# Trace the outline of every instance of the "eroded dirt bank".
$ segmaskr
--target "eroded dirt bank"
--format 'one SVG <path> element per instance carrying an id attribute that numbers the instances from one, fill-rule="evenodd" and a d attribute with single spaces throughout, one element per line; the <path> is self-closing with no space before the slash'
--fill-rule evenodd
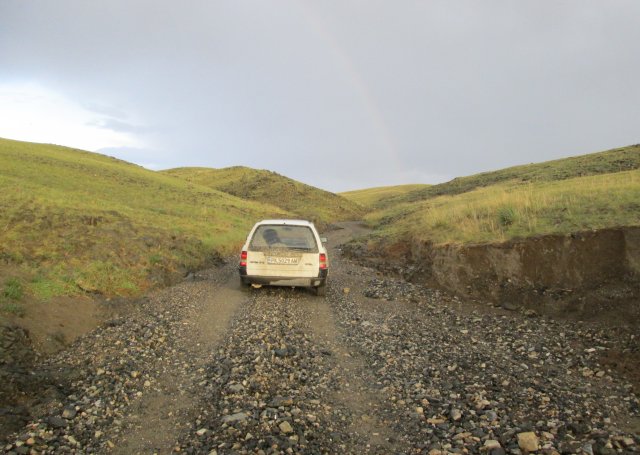
<path id="1" fill-rule="evenodd" d="M 365 258 L 369 255 L 368 263 L 380 265 L 382 257 L 382 270 L 397 272 L 413 282 L 435 286 L 452 292 L 461 297 L 496 303 L 508 309 L 528 309 L 543 314 L 627 324 L 640 324 L 640 226 L 581 232 L 569 235 L 549 235 L 495 244 L 433 246 L 428 243 L 393 245 L 379 252 L 369 252 L 358 246 L 346 248 L 352 257 Z"/>

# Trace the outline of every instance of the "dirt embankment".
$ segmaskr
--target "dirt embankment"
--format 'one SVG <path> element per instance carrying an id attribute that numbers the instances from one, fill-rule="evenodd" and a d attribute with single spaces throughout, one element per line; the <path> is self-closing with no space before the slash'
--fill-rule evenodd
<path id="1" fill-rule="evenodd" d="M 435 246 L 427 243 L 392 245 L 375 254 L 374 262 L 379 262 L 380 253 L 386 259 L 383 268 L 400 273 L 414 282 L 440 287 L 466 298 L 495 303 L 509 309 L 532 309 L 539 313 L 554 316 L 567 316 L 583 319 L 637 324 L 640 320 L 640 227 L 625 227 L 581 232 L 568 235 L 550 235 L 491 244 Z M 357 246 L 350 251 L 359 257 L 366 253 Z"/>

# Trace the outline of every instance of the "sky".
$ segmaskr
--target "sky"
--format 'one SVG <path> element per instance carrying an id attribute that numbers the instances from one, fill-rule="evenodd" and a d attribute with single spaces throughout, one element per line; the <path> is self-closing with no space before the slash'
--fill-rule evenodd
<path id="1" fill-rule="evenodd" d="M 231 0 L 227 1 L 109 0 L 0 0 L 0 137 L 69 146 L 111 155 L 155 170 L 186 166 L 223 167 L 240 165 L 269 170 L 333 192 L 406 183 L 438 183 L 457 177 L 518 165 L 583 154 L 640 143 L 640 0 L 424 0 L 420 1 L 338 0 Z"/>

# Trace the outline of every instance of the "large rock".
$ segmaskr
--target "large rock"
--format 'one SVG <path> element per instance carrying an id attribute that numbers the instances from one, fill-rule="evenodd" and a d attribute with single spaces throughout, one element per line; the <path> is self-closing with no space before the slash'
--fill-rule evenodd
<path id="1" fill-rule="evenodd" d="M 62 416 L 63 418 L 68 419 L 73 419 L 77 414 L 77 410 L 73 407 L 66 407 L 63 411 Z"/>
<path id="2" fill-rule="evenodd" d="M 60 417 L 56 416 L 52 416 L 48 418 L 48 424 L 54 428 L 63 428 L 67 426 L 67 421 L 64 419 Z"/>
<path id="3" fill-rule="evenodd" d="M 518 444 L 521 450 L 528 452 L 534 452 L 538 450 L 538 438 L 534 432 L 524 432 L 517 435 Z"/>
<path id="4" fill-rule="evenodd" d="M 284 421 L 279 424 L 279 428 L 282 433 L 287 434 L 294 432 L 292 427 L 288 421 Z"/>
<path id="5" fill-rule="evenodd" d="M 247 415 L 246 413 L 240 412 L 222 417 L 222 421 L 225 423 L 233 423 L 242 421 L 246 420 L 248 416 Z"/>

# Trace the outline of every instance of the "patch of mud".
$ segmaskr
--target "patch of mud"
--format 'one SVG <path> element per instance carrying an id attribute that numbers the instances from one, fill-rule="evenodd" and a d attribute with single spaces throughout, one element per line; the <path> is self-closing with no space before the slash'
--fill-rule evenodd
<path id="1" fill-rule="evenodd" d="M 47 301 L 28 300 L 21 302 L 23 313 L 20 317 L 14 317 L 10 319 L 11 323 L 26 330 L 36 351 L 47 355 L 55 353 L 63 349 L 79 337 L 93 330 L 107 319 L 112 317 L 122 309 L 123 304 L 115 301 L 101 301 L 88 297 L 57 297 Z"/>

